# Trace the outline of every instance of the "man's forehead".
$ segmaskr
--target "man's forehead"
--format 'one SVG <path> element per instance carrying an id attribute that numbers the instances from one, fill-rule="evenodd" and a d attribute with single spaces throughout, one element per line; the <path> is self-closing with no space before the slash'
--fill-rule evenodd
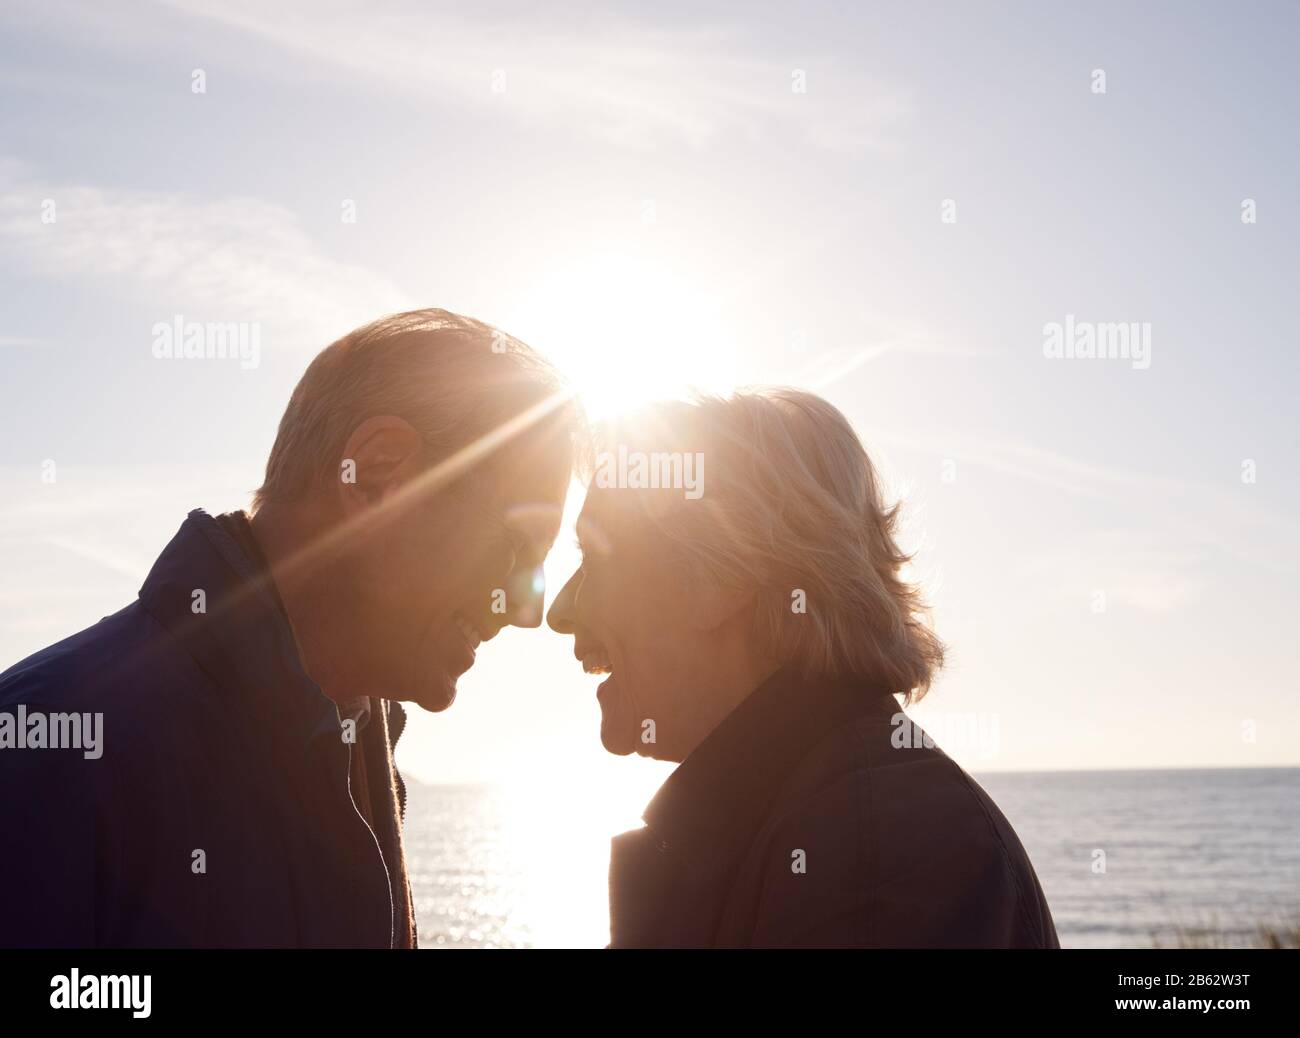
<path id="1" fill-rule="evenodd" d="M 497 485 L 492 494 L 494 507 L 508 525 L 534 541 L 553 541 L 562 522 L 563 510 L 568 488 L 566 479 L 555 474 L 532 470 L 526 476 L 522 472 L 514 479 L 504 478 L 505 474 L 498 470 Z"/>
<path id="2" fill-rule="evenodd" d="M 563 512 L 563 502 L 545 501 L 515 501 L 505 508 L 505 518 L 507 523 L 531 539 L 550 541 L 554 539 L 562 522 Z"/>
<path id="3" fill-rule="evenodd" d="M 496 486 L 494 494 L 506 511 L 546 508 L 562 511 L 571 479 L 571 466 L 562 458 L 542 458 L 534 456 L 521 463 L 513 459 L 503 459 L 503 463 L 491 466 L 484 473 Z"/>

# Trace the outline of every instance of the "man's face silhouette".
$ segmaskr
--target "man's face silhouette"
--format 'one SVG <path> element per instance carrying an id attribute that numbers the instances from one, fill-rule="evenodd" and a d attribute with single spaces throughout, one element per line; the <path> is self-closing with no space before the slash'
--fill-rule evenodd
<path id="1" fill-rule="evenodd" d="M 369 505 L 374 514 L 348 556 L 346 602 L 354 614 L 358 653 L 369 695 L 414 702 L 430 711 L 443 711 L 454 701 L 458 677 L 473 665 L 479 643 L 490 640 L 505 626 L 537 627 L 542 620 L 544 592 L 542 564 L 557 535 L 570 476 L 568 455 L 507 448 L 496 458 L 473 468 L 448 485 L 428 492 L 400 494 L 406 478 L 395 477 L 393 490 Z"/>

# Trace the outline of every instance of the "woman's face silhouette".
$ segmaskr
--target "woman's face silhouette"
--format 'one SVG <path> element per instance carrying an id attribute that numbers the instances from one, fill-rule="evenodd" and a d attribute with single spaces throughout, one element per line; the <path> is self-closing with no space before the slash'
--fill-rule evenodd
<path id="1" fill-rule="evenodd" d="M 547 618 L 552 629 L 575 637 L 574 652 L 587 672 L 609 674 L 596 691 L 601 710 L 601 741 L 609 752 L 622 755 L 633 753 L 664 760 L 681 761 L 717 721 L 717 706 L 708 699 L 709 677 L 714 667 L 714 633 L 697 621 L 701 597 L 711 594 L 691 580 L 684 563 L 673 556 L 637 507 L 630 507 L 630 491 L 617 489 L 591 489 L 577 524 L 583 562 L 555 598 Z"/>

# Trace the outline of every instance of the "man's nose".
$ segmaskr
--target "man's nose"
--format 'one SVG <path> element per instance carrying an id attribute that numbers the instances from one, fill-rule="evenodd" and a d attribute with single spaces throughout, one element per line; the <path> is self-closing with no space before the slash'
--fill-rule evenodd
<path id="1" fill-rule="evenodd" d="M 556 632 L 562 634 L 574 634 L 576 630 L 576 610 L 578 591 L 581 581 L 581 569 L 575 571 L 557 595 L 547 615 L 548 625 Z"/>
<path id="2" fill-rule="evenodd" d="M 508 579 L 507 598 L 507 625 L 525 628 L 540 628 L 543 613 L 545 589 L 545 580 L 542 566 L 521 567 L 513 572 Z"/>

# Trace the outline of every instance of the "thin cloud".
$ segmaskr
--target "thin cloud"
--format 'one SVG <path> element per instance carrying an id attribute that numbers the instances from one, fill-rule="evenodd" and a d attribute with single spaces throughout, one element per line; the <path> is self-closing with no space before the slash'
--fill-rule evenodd
<path id="1" fill-rule="evenodd" d="M 109 282 L 140 299 L 161 304 L 160 319 L 185 311 L 212 320 L 260 321 L 271 331 L 314 346 L 381 313 L 406 309 L 411 301 L 391 282 L 365 269 L 333 260 L 324 255 L 288 209 L 253 198 L 204 200 L 182 193 L 110 189 L 80 184 L 37 184 L 11 164 L 0 164 L 0 262 L 50 279 L 89 278 Z M 42 202 L 47 198 L 55 201 L 55 223 L 42 223 Z"/>
<path id="2" fill-rule="evenodd" d="M 1137 606 L 1158 610 L 1198 594 L 1200 579 L 1188 573 L 1211 553 L 1257 567 L 1295 569 L 1295 562 L 1276 551 L 1276 545 L 1293 543 L 1300 535 L 1300 527 L 1290 518 L 1260 505 L 1249 487 L 1227 481 L 1217 485 L 1081 460 L 1011 439 L 994 438 L 957 431 L 927 436 L 883 430 L 871 432 L 870 442 L 924 453 L 997 472 L 1072 496 L 1088 499 L 1123 516 L 1124 528 L 1117 536 L 1119 540 L 1094 557 L 1121 563 L 1113 569 L 1111 585 L 1133 589 L 1128 596 Z M 1070 553 L 1075 562 L 1090 559 L 1088 546 L 1081 541 Z M 1150 545 L 1135 551 L 1133 545 Z M 1053 567 L 1061 560 L 1048 560 Z"/>
<path id="3" fill-rule="evenodd" d="M 1140 612 L 1156 614 L 1173 611 L 1197 601 L 1210 587 L 1206 576 L 1209 548 L 1186 543 L 1171 547 L 1172 538 L 1149 532 L 1106 530 L 1083 535 L 1072 541 L 1069 550 L 1034 553 L 1017 561 L 1021 573 L 1037 579 L 1050 579 L 1062 595 L 1083 603 L 1096 591 L 1104 592 L 1107 604 L 1119 604 Z"/>
<path id="4" fill-rule="evenodd" d="M 724 132 L 756 138 L 773 129 L 819 148 L 850 152 L 894 152 L 901 146 L 897 134 L 911 112 L 906 97 L 834 62 L 812 58 L 801 66 L 756 52 L 745 30 L 727 25 L 668 29 L 593 9 L 583 9 L 580 24 L 565 23 L 564 14 L 524 5 L 510 15 L 489 17 L 465 7 L 453 13 L 419 6 L 378 8 L 373 4 L 339 5 L 322 18 L 319 4 L 167 0 L 168 7 L 240 30 L 384 85 L 439 102 L 494 108 L 634 146 L 646 146 L 666 135 L 698 143 Z M 792 90 L 797 72 L 805 76 L 806 92 Z"/>
<path id="5" fill-rule="evenodd" d="M 820 393 L 865 365 L 892 354 L 905 354 L 956 357 L 976 357 L 992 355 L 990 351 L 943 343 L 919 337 L 895 337 L 844 349 L 824 352 L 815 357 L 790 378 L 781 380 L 806 387 Z"/>
<path id="6" fill-rule="evenodd" d="M 120 575 L 137 579 L 148 570 L 148 560 L 127 557 L 109 547 L 88 540 L 69 537 L 43 536 L 34 541 L 38 544 L 47 544 L 68 552 Z"/>

